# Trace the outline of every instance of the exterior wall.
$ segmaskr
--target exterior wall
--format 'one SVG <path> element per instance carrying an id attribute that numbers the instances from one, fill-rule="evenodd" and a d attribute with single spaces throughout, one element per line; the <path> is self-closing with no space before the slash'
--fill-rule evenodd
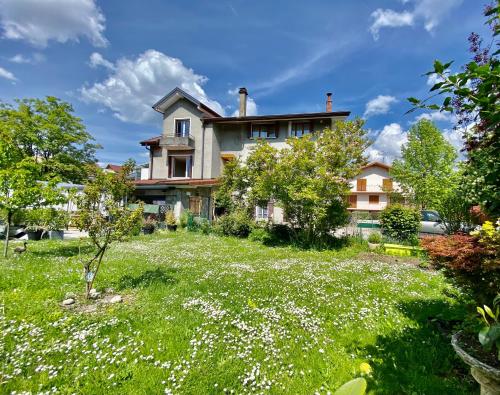
<path id="1" fill-rule="evenodd" d="M 351 210 L 369 211 L 380 211 L 386 207 L 389 199 L 387 193 L 383 192 L 383 179 L 391 179 L 388 169 L 375 165 L 367 168 L 362 171 L 361 174 L 351 181 L 351 194 L 357 196 L 357 203 L 356 208 L 352 208 Z M 366 192 L 357 191 L 357 179 L 366 179 Z M 369 195 L 379 195 L 379 204 L 369 204 Z M 395 190 L 399 189 L 397 183 L 393 182 L 393 189 Z"/>
<path id="2" fill-rule="evenodd" d="M 192 178 L 201 178 L 203 162 L 202 158 L 203 142 L 203 127 L 201 119 L 202 113 L 190 101 L 183 99 L 179 100 L 165 111 L 163 121 L 163 136 L 166 136 L 175 134 L 175 119 L 190 119 L 190 134 L 195 142 L 195 148 L 193 154 L 193 165 Z M 165 156 L 163 164 L 165 171 L 161 171 L 160 173 L 165 175 L 162 177 L 156 177 L 153 174 L 153 178 L 167 178 L 168 174 L 167 167 L 167 151 L 165 148 Z M 153 167 L 153 173 L 156 174 L 154 170 Z"/>
<path id="3" fill-rule="evenodd" d="M 162 147 L 152 147 L 152 179 L 158 179 L 167 178 L 168 174 L 167 163 L 167 152 L 166 148 Z"/>

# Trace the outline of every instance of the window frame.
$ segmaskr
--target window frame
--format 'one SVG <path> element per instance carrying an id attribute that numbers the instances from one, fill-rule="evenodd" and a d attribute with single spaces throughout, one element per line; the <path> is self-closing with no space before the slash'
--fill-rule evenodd
<path id="1" fill-rule="evenodd" d="M 290 130 L 290 134 L 292 137 L 302 137 L 306 135 L 312 134 L 311 122 L 299 121 L 292 121 L 291 123 Z M 302 125 L 301 135 L 299 136 L 297 134 L 297 129 L 294 127 L 298 125 Z M 308 133 L 304 133 L 305 127 L 305 126 L 307 126 Z"/>
<path id="2" fill-rule="evenodd" d="M 269 210 L 268 206 L 264 207 L 259 206 L 255 206 L 255 219 L 258 220 L 265 220 L 265 221 L 269 220 Z M 265 217 L 264 215 L 265 212 Z"/>
<path id="3" fill-rule="evenodd" d="M 185 118 L 174 118 L 174 136 L 177 137 L 188 137 L 190 136 L 191 128 L 191 118 L 189 117 Z M 182 122 L 186 122 L 187 121 L 188 128 L 187 129 L 187 135 L 184 129 L 184 132 L 178 133 L 177 128 L 178 123 Z"/>
<path id="4" fill-rule="evenodd" d="M 168 179 L 183 179 L 192 178 L 194 158 L 193 154 L 176 154 L 172 155 L 168 155 Z M 184 177 L 178 177 L 174 176 L 175 172 L 175 158 L 186 158 L 186 163 L 185 168 Z"/>
<path id="5" fill-rule="evenodd" d="M 250 130 L 250 139 L 256 140 L 257 139 L 276 139 L 277 137 L 277 130 L 276 123 L 272 123 L 268 122 L 266 123 L 251 123 Z M 262 136 L 263 131 L 262 128 L 266 126 L 270 126 L 272 127 L 264 132 L 266 132 L 266 136 Z M 254 127 L 259 127 L 258 134 L 258 136 L 254 136 Z M 269 131 L 272 131 L 274 134 L 274 136 L 269 136 Z"/>

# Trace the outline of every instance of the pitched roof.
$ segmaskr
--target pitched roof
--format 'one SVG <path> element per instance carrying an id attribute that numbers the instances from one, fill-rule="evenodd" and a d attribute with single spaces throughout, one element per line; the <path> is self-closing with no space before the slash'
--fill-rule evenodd
<path id="1" fill-rule="evenodd" d="M 154 145 L 158 145 L 162 136 L 161 135 L 159 136 L 154 137 L 141 141 L 140 144 L 144 146 Z"/>
<path id="2" fill-rule="evenodd" d="M 116 172 L 118 172 L 122 170 L 122 166 L 120 165 L 108 164 L 105 168 L 105 169 L 110 170 Z"/>
<path id="3" fill-rule="evenodd" d="M 390 165 L 377 161 L 373 161 L 369 163 L 361 168 L 362 169 L 366 169 L 372 167 L 378 167 L 383 168 L 387 170 L 388 170 L 392 167 Z"/>
<path id="4" fill-rule="evenodd" d="M 199 110 L 205 114 L 207 118 L 214 117 L 221 117 L 220 115 L 209 107 L 192 96 L 180 88 L 176 87 L 152 106 L 153 109 L 163 114 L 165 110 L 178 100 L 183 98 L 193 103 Z"/>

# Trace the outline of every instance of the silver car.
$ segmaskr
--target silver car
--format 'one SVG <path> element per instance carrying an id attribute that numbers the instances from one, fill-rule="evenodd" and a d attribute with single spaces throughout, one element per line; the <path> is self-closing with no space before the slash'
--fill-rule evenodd
<path id="1" fill-rule="evenodd" d="M 440 216 L 437 211 L 429 210 L 424 210 L 420 212 L 422 216 L 421 223 L 421 227 L 420 232 L 430 234 L 446 234 L 446 229 Z"/>

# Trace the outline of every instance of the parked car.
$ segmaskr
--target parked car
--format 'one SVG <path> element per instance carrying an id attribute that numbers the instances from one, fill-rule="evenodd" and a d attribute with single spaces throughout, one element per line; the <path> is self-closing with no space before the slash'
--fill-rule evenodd
<path id="1" fill-rule="evenodd" d="M 420 233 L 437 234 L 446 234 L 446 229 L 440 216 L 437 211 L 429 210 L 425 210 L 421 211 L 422 217 L 421 222 L 421 226 Z"/>

